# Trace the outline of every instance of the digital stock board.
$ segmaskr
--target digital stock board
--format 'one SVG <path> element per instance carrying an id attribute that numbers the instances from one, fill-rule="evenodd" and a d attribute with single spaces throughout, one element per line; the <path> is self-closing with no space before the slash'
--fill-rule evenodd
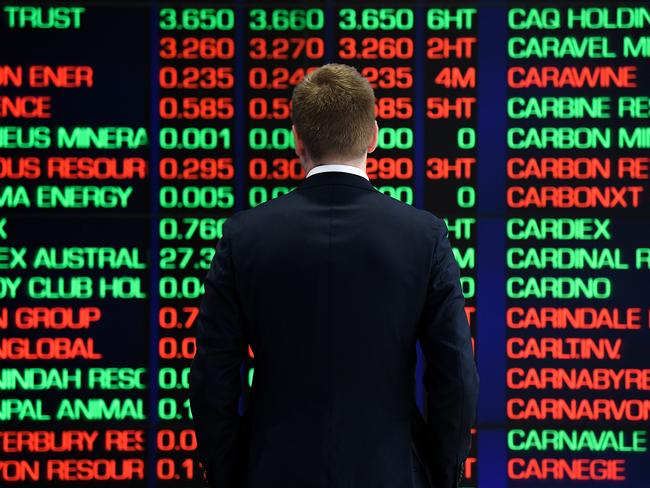
<path id="1" fill-rule="evenodd" d="M 0 12 L 0 486 L 202 487 L 188 396 L 188 372 L 195 349 L 195 326 L 204 279 L 225 221 L 234 213 L 289 193 L 305 175 L 292 147 L 290 101 L 293 87 L 310 71 L 328 62 L 352 64 L 375 88 L 379 146 L 367 160 L 367 174 L 377 191 L 445 218 L 458 263 L 481 381 L 480 407 L 462 483 L 465 487 L 650 487 L 649 427 L 650 423 L 650 85 L 650 10 L 645 2 L 366 2 L 14 2 L 3 2 Z M 250 350 L 242 370 L 242 412 L 255 376 L 254 351 Z M 426 394 L 420 384 L 414 394 L 423 409 Z M 421 354 L 416 374 L 423 375 Z"/>

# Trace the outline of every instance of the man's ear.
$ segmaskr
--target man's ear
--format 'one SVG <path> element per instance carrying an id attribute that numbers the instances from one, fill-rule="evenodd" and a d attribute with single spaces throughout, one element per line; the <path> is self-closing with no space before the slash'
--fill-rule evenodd
<path id="1" fill-rule="evenodd" d="M 296 130 L 295 125 L 292 125 L 292 131 L 294 142 L 296 155 L 299 156 L 302 160 L 305 156 L 305 148 L 304 143 L 300 136 L 299 135 Z"/>
<path id="2" fill-rule="evenodd" d="M 378 144 L 378 125 L 376 119 L 374 123 L 375 125 L 374 130 L 373 137 L 367 151 L 368 153 L 372 153 L 376 148 Z"/>

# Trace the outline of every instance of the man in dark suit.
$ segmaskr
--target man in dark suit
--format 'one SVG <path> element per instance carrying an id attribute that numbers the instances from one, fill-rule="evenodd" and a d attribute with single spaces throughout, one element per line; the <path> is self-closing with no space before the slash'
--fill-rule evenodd
<path id="1" fill-rule="evenodd" d="M 367 80 L 350 66 L 331 64 L 312 72 L 295 88 L 292 100 L 295 148 L 308 175 L 294 191 L 249 210 L 237 212 L 227 220 L 207 277 L 197 325 L 197 352 L 191 367 L 190 396 L 200 459 L 210 486 L 218 488 L 398 488 L 458 486 L 470 442 L 470 430 L 475 418 L 479 384 L 457 266 L 444 221 L 428 212 L 411 207 L 375 190 L 365 172 L 366 155 L 376 148 L 378 131 L 374 113 L 374 93 Z M 255 374 L 248 408 L 242 418 L 237 412 L 241 389 L 240 368 L 250 343 L 255 355 Z M 426 423 L 417 407 L 415 397 L 416 342 L 419 338 L 425 357 Z"/>

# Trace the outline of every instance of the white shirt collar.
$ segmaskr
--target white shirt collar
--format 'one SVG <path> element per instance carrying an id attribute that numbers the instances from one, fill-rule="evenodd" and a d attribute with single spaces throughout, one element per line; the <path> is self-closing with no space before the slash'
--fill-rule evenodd
<path id="1" fill-rule="evenodd" d="M 349 165 L 343 164 L 325 164 L 313 167 L 306 176 L 307 178 L 315 174 L 334 171 L 344 172 L 353 174 L 364 177 L 365 179 L 369 180 L 367 174 L 362 170 L 360 168 Z"/>

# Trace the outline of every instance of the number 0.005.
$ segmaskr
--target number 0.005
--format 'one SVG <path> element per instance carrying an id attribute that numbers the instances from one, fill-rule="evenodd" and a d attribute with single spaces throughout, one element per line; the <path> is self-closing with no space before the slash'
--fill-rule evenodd
<path id="1" fill-rule="evenodd" d="M 160 204 L 161 208 L 178 208 L 195 209 L 199 208 L 206 209 L 211 209 L 215 208 L 228 209 L 233 207 L 234 203 L 234 191 L 232 186 L 221 186 L 217 187 L 209 186 L 200 187 L 192 186 L 184 187 L 180 189 L 172 186 L 163 186 L 160 190 Z"/>

